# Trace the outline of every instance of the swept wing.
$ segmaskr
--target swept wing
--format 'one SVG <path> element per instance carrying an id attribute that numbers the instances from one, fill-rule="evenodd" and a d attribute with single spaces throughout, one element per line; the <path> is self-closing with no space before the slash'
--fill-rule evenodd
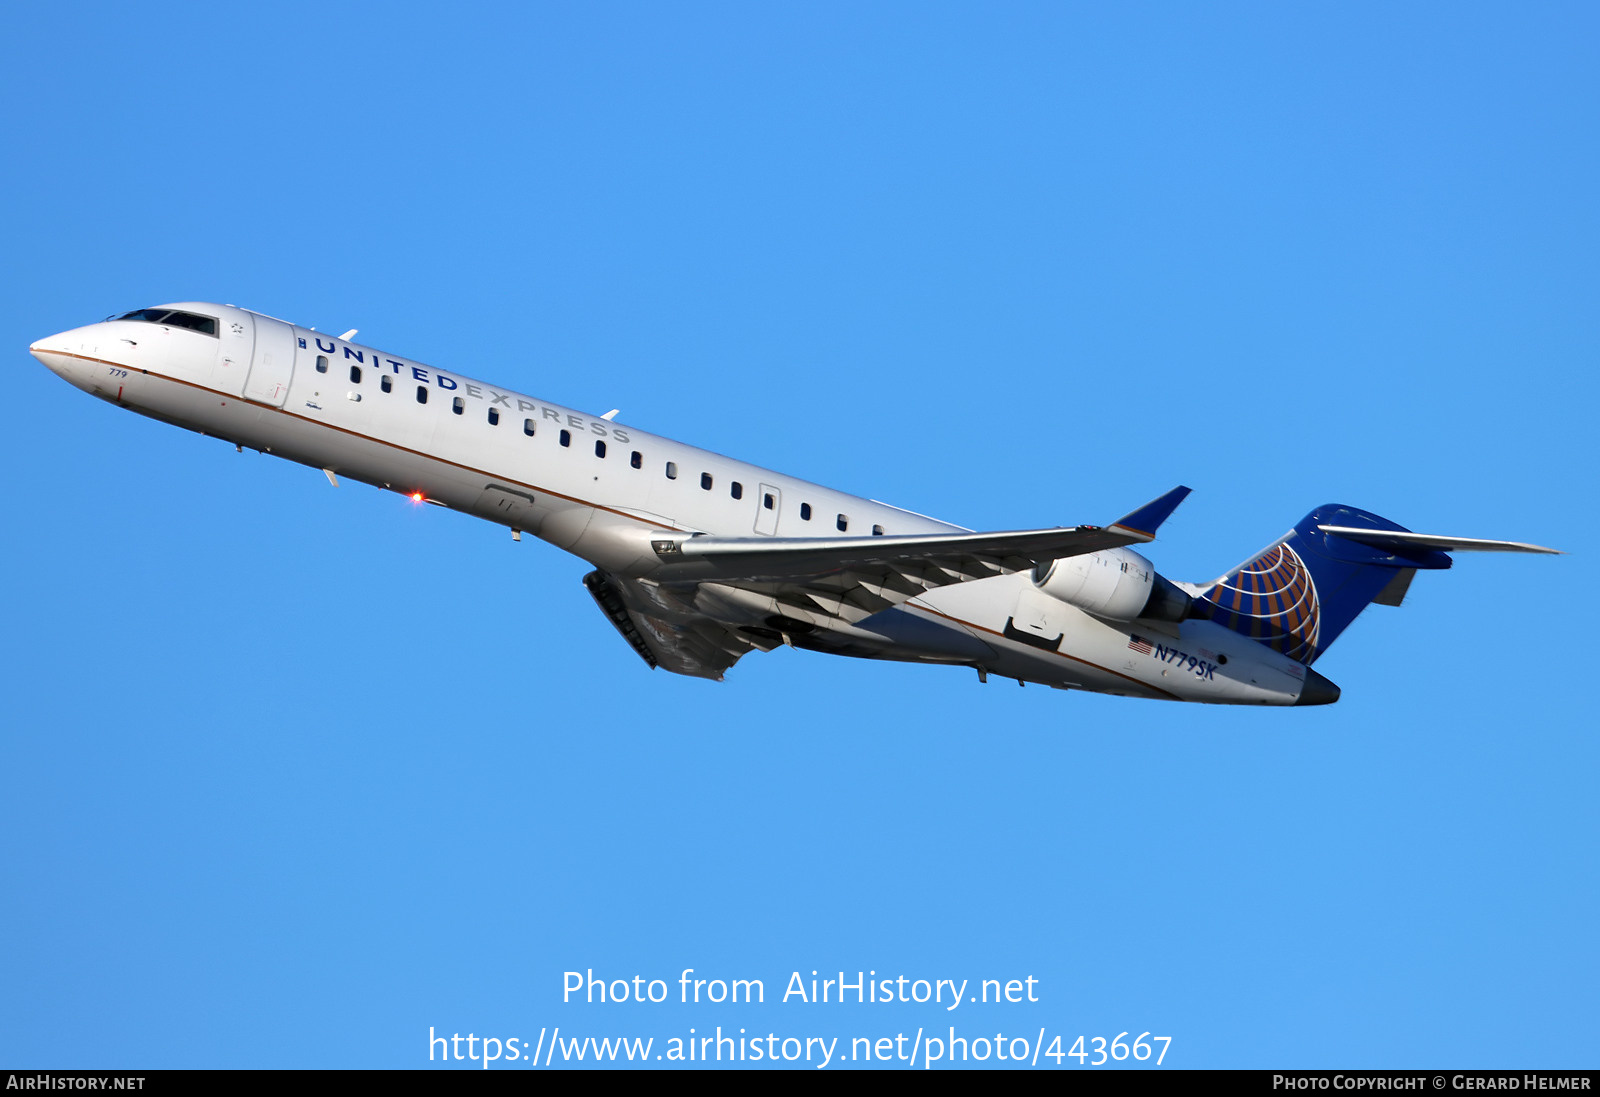
<path id="1" fill-rule="evenodd" d="M 1190 492 L 1180 486 L 1106 527 L 1084 526 L 1003 532 L 944 532 L 922 535 L 808 538 L 690 536 L 658 539 L 652 545 L 664 566 L 649 579 L 630 579 L 595 571 L 584 581 L 608 617 L 647 663 L 685 674 L 716 679 L 749 649 L 776 646 L 757 632 L 740 630 L 733 621 L 765 615 L 802 620 L 819 615 L 852 624 L 937 587 L 1026 570 L 1055 559 L 1153 540 L 1158 527 Z"/>

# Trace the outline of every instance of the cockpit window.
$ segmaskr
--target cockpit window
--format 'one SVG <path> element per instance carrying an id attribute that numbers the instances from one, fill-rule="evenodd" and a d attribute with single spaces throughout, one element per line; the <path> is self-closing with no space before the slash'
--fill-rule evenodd
<path id="1" fill-rule="evenodd" d="M 178 311 L 174 311 L 166 318 L 165 323 L 182 327 L 213 336 L 217 335 L 217 322 L 214 318 Z"/>
<path id="2" fill-rule="evenodd" d="M 215 318 L 181 311 L 164 309 L 141 309 L 125 314 L 117 319 L 160 323 L 184 328 L 213 336 L 217 336 L 217 322 Z"/>

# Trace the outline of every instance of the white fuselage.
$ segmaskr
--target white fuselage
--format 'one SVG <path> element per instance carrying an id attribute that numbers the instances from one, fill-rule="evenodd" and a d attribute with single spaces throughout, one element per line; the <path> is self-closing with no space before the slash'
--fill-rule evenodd
<path id="1" fill-rule="evenodd" d="M 649 548 L 651 532 L 688 531 L 731 537 L 862 537 L 961 531 L 957 526 L 751 465 L 511 390 L 227 305 L 175 304 L 219 319 L 217 334 L 140 320 L 114 320 L 75 329 L 33 344 L 34 355 L 78 388 L 151 417 L 530 533 L 619 576 L 649 581 L 664 565 Z M 849 655 L 962 665 L 1021 681 L 1135 696 L 1236 704 L 1295 704 L 1306 678 L 1300 664 L 1209 621 L 1115 623 L 1099 619 L 1040 591 L 1026 572 L 941 586 L 854 624 L 822 615 L 806 621 L 800 646 Z M 771 619 L 775 606 L 750 593 L 708 592 L 707 609 L 723 621 Z"/>

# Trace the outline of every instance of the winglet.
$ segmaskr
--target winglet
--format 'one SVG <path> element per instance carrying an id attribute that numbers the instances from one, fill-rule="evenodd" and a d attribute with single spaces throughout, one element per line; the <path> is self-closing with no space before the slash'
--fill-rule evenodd
<path id="1" fill-rule="evenodd" d="M 1134 535 L 1141 541 L 1153 541 L 1160 525 L 1168 518 L 1190 493 L 1191 489 L 1185 486 L 1178 486 L 1151 502 L 1122 517 L 1108 528 L 1113 531 Z"/>

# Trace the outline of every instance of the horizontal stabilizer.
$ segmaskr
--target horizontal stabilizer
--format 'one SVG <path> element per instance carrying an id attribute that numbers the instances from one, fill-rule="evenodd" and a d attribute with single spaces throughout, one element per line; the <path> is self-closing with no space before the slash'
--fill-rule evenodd
<path id="1" fill-rule="evenodd" d="M 1428 549 L 1447 552 L 1456 551 L 1494 551 L 1562 554 L 1561 551 L 1527 543 L 1497 540 L 1440 536 L 1393 530 L 1380 530 L 1323 524 L 1316 526 L 1320 531 L 1381 549 L 1393 551 Z"/>

